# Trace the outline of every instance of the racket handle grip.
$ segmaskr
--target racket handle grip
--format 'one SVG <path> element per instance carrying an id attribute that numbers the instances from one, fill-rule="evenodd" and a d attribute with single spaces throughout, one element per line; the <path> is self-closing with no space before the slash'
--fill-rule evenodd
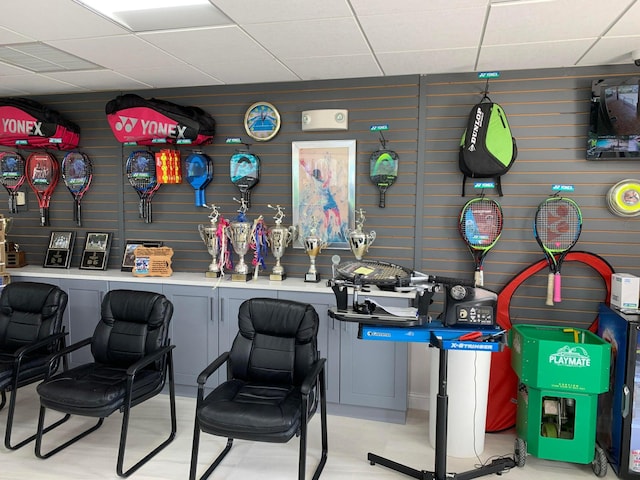
<path id="1" fill-rule="evenodd" d="M 385 208 L 385 192 L 380 192 L 379 203 L 379 208 Z"/>
<path id="2" fill-rule="evenodd" d="M 559 272 L 557 272 L 554 277 L 554 292 L 553 301 L 556 302 L 561 302 L 561 276 Z"/>
<path id="3" fill-rule="evenodd" d="M 554 284 L 554 277 L 555 277 L 554 273 L 549 273 L 548 276 L 547 291 L 547 295 L 545 304 L 549 306 L 553 306 L 554 304 L 553 300 Z"/>
<path id="4" fill-rule="evenodd" d="M 483 271 L 481 270 L 476 270 L 474 276 L 475 282 L 475 286 L 477 286 L 482 287 L 484 283 L 483 276 Z"/>

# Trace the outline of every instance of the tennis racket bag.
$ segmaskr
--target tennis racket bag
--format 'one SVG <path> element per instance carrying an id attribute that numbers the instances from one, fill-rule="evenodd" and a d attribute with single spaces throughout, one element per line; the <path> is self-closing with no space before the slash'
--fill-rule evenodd
<path id="1" fill-rule="evenodd" d="M 137 145 L 149 145 L 158 143 L 181 144 L 190 144 L 194 145 L 210 143 L 214 136 L 216 123 L 212 116 L 198 107 L 178 105 L 168 101 L 153 98 L 146 99 L 134 94 L 123 94 L 108 102 L 105 108 L 108 122 L 114 135 L 119 142 Z"/>
<path id="2" fill-rule="evenodd" d="M 500 177 L 509 171 L 517 156 L 517 149 L 516 142 L 512 135 L 506 115 L 502 107 L 485 96 L 480 103 L 476 104 L 471 110 L 466 128 L 461 140 L 459 155 L 459 169 L 463 173 L 462 196 L 465 197 L 465 186 L 467 178 L 492 178 L 496 180 L 495 187 L 501 197 L 502 191 Z"/>
<path id="3" fill-rule="evenodd" d="M 0 99 L 0 145 L 13 147 L 18 146 L 42 148 L 52 148 L 62 150 L 74 150 L 78 145 L 80 133 L 80 129 L 78 125 L 66 119 L 57 111 L 49 108 L 33 100 L 25 98 L 11 97 Z"/>

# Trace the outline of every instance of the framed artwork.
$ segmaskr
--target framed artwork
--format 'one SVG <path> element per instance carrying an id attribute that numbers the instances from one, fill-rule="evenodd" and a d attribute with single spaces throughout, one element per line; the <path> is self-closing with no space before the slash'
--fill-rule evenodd
<path id="1" fill-rule="evenodd" d="M 134 251 L 138 246 L 151 247 L 161 247 L 163 242 L 159 241 L 131 240 L 126 240 L 123 255 L 121 267 L 121 271 L 127 271 L 131 272 L 135 264 L 135 256 Z"/>
<path id="2" fill-rule="evenodd" d="M 349 249 L 348 240 L 345 233 L 355 222 L 355 176 L 356 140 L 337 140 L 335 141 L 308 141 L 292 143 L 292 190 L 293 223 L 299 226 L 301 239 L 309 235 L 313 230 L 330 248 Z M 302 248 L 299 244 L 294 246 Z"/>
<path id="3" fill-rule="evenodd" d="M 50 235 L 50 239 L 43 266 L 47 268 L 69 268 L 71 260 L 75 237 L 75 231 L 53 231 Z"/>
<path id="4" fill-rule="evenodd" d="M 100 270 L 106 270 L 111 242 L 111 234 L 104 232 L 97 233 L 93 232 L 87 233 L 85 245 L 79 269 Z"/>
<path id="5" fill-rule="evenodd" d="M 279 131 L 281 124 L 281 120 L 280 115 L 275 106 L 267 102 L 256 102 L 249 107 L 245 114 L 244 121 L 245 130 L 250 137 L 257 141 L 267 141 L 272 139 Z"/>

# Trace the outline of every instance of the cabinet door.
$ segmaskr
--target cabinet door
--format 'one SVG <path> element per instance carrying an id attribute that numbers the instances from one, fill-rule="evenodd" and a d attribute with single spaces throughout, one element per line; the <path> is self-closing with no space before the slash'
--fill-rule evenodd
<path id="1" fill-rule="evenodd" d="M 166 285 L 162 288 L 164 295 L 173 303 L 174 309 L 170 331 L 171 343 L 176 346 L 173 352 L 175 379 L 178 391 L 184 390 L 184 393 L 194 394 L 197 387 L 197 376 L 205 367 L 217 357 L 217 340 L 215 319 L 213 314 L 216 301 L 216 294 L 210 287 L 177 286 Z M 210 378 L 210 385 L 217 385 L 217 373 Z"/>
<path id="2" fill-rule="evenodd" d="M 65 315 L 68 317 L 68 331 L 67 344 L 71 344 L 92 336 L 101 316 L 101 306 L 104 296 L 108 290 L 108 285 L 107 281 L 91 280 L 83 280 L 61 279 L 60 286 L 68 293 L 68 303 Z M 74 366 L 93 361 L 93 357 L 88 346 L 70 354 L 70 365 Z"/>
<path id="3" fill-rule="evenodd" d="M 240 306 L 246 299 L 260 297 L 277 298 L 277 291 L 273 290 L 254 290 L 234 288 L 218 288 L 219 307 L 218 338 L 218 347 L 219 353 L 228 352 L 238 331 L 238 314 Z M 218 380 L 221 382 L 226 380 L 226 370 L 220 368 Z"/>
<path id="4" fill-rule="evenodd" d="M 295 292 L 289 291 L 279 291 L 278 298 L 298 301 L 311 304 L 318 313 L 320 322 L 318 336 L 318 347 L 321 357 L 326 358 L 326 363 L 325 367 L 327 391 L 327 402 L 338 403 L 340 399 L 339 389 L 340 381 L 340 329 L 339 322 L 329 317 L 328 312 L 329 307 L 335 305 L 335 297 L 333 293 L 328 294 Z"/>
<path id="5" fill-rule="evenodd" d="M 401 342 L 370 341 L 358 339 L 358 323 L 342 322 L 341 329 L 340 343 L 341 347 L 340 378 L 340 403 L 344 404 L 373 407 L 403 411 L 407 410 L 408 366 L 408 344 Z M 383 305 L 402 307 L 408 306 L 409 299 L 398 299 L 385 297 L 375 299 Z"/>

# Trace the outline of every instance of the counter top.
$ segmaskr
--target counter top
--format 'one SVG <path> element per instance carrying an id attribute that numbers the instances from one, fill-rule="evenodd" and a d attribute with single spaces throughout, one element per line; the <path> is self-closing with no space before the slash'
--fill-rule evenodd
<path id="1" fill-rule="evenodd" d="M 204 273 L 182 272 L 174 272 L 170 277 L 144 277 L 134 276 L 129 272 L 114 270 L 99 271 L 75 269 L 44 268 L 37 266 L 29 265 L 24 267 L 7 269 L 7 273 L 12 277 L 28 277 L 49 278 L 74 280 L 111 281 L 121 281 L 135 283 L 181 285 L 190 286 L 209 286 L 213 288 L 234 288 L 258 290 L 272 290 L 311 293 L 333 294 L 332 289 L 326 285 L 326 279 L 316 283 L 305 282 L 302 278 L 289 277 L 282 281 L 270 281 L 267 276 L 262 276 L 256 280 L 250 280 L 246 282 L 231 281 L 231 274 L 218 278 L 207 278 Z M 378 297 L 412 298 L 416 295 L 412 292 L 406 293 L 383 291 L 372 285 L 369 292 L 360 293 Z"/>

